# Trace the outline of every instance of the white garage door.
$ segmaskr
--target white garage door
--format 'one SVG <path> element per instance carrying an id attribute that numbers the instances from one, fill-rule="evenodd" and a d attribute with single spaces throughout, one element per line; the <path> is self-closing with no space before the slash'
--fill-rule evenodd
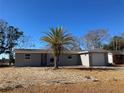
<path id="1" fill-rule="evenodd" d="M 92 65 L 95 66 L 105 66 L 106 65 L 105 60 L 105 58 L 104 53 L 92 53 Z"/>

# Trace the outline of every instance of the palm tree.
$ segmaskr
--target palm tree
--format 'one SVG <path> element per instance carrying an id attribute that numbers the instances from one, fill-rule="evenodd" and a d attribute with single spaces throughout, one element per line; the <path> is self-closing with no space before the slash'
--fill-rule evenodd
<path id="1" fill-rule="evenodd" d="M 70 34 L 65 32 L 61 27 L 57 27 L 55 28 L 51 28 L 49 32 L 45 33 L 45 36 L 42 37 L 41 40 L 47 42 L 50 46 L 51 47 L 54 58 L 54 68 L 58 68 L 58 64 L 61 53 L 62 55 L 63 50 L 69 48 L 69 46 L 73 44 L 73 38 Z"/>

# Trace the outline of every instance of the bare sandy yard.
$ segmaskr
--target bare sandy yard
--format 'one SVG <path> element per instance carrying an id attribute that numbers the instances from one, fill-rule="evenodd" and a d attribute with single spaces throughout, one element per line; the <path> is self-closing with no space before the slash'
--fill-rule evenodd
<path id="1" fill-rule="evenodd" d="M 19 68 L 12 67 L 8 68 L 0 68 L 0 92 L 3 93 L 124 93 L 124 71 L 122 70 L 93 70 L 75 69 L 63 69 L 53 70 L 50 68 L 29 68 L 31 67 L 23 68 Z"/>

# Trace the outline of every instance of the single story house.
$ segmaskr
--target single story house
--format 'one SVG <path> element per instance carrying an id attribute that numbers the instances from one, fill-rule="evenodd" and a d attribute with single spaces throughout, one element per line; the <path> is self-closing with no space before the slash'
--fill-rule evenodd
<path id="1" fill-rule="evenodd" d="M 87 67 L 92 66 L 104 66 L 108 65 L 108 63 L 112 62 L 112 57 L 108 51 L 102 50 L 93 50 L 89 51 L 83 51 L 79 52 L 75 51 L 65 52 L 60 56 L 60 62 L 57 64 L 60 66 L 73 66 L 82 65 Z M 53 66 L 54 62 L 54 59 L 51 52 L 47 50 L 35 49 L 16 49 L 15 56 L 15 66 L 19 67 L 23 66 L 21 67 L 28 66 Z"/>

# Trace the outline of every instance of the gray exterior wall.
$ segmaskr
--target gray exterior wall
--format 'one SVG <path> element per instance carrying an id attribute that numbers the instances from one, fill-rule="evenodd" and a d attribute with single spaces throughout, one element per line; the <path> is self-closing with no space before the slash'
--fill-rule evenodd
<path id="1" fill-rule="evenodd" d="M 68 66 L 81 65 L 82 63 L 81 62 L 80 55 L 76 54 L 64 54 L 60 56 L 60 62 L 57 64 L 60 66 Z M 55 63 L 51 62 L 50 63 L 50 59 L 54 57 L 53 56 L 52 54 L 48 54 L 47 59 L 47 65 L 50 66 L 51 66 Z M 71 59 L 68 58 L 70 55 Z"/>
<path id="2" fill-rule="evenodd" d="M 81 65 L 82 64 L 81 61 L 80 55 L 76 54 L 63 54 L 60 58 L 60 60 L 59 65 L 62 66 L 70 66 Z M 72 58 L 69 58 L 70 57 Z"/>
<path id="3" fill-rule="evenodd" d="M 16 53 L 15 60 L 15 66 L 41 66 L 41 55 L 40 54 L 32 53 L 31 54 L 31 59 L 25 59 L 25 54 L 21 53 Z"/>
<path id="4" fill-rule="evenodd" d="M 28 53 L 31 55 L 31 59 L 25 59 L 25 53 L 16 53 L 15 62 L 15 66 L 19 67 L 23 66 L 22 67 L 27 66 L 31 67 L 29 66 L 35 66 L 33 67 L 37 66 L 35 67 L 40 66 L 44 66 L 43 63 L 46 63 L 45 67 L 46 66 L 53 66 L 54 63 L 49 61 L 51 60 L 49 59 L 53 58 L 52 54 L 47 54 L 46 60 L 45 61 L 41 59 L 42 57 L 43 59 L 43 56 L 41 57 L 41 54 L 39 53 Z M 63 54 L 60 58 L 60 62 L 57 64 L 60 66 L 70 66 L 81 65 L 82 63 L 81 62 L 80 55 L 76 54 Z M 69 55 L 71 57 L 69 60 Z"/>

